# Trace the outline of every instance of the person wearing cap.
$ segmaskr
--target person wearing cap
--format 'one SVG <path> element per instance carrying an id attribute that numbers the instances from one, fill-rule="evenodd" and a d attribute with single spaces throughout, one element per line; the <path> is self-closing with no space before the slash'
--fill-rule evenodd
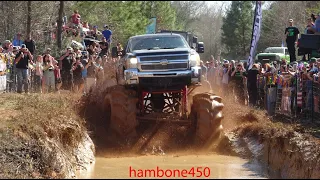
<path id="1" fill-rule="evenodd" d="M 98 26 L 93 26 L 93 29 L 90 34 L 91 34 L 92 37 L 96 40 L 98 40 L 98 36 L 102 34 L 98 29 Z"/>
<path id="2" fill-rule="evenodd" d="M 19 33 L 17 33 L 14 39 L 12 44 L 14 45 L 12 46 L 22 46 L 23 42 L 23 40 L 21 40 L 21 34 Z"/>
<path id="3" fill-rule="evenodd" d="M 75 56 L 73 52 L 71 47 L 67 47 L 65 54 L 60 57 L 59 60 L 60 73 L 61 73 L 62 86 L 61 88 L 65 90 L 71 90 L 72 86 L 72 75 L 71 73 L 72 65 L 75 60 Z"/>
<path id="4" fill-rule="evenodd" d="M 29 63 L 32 63 L 33 57 L 29 50 L 27 49 L 25 44 L 22 44 L 21 47 L 20 51 L 18 53 L 15 58 L 15 62 L 16 66 L 18 83 L 17 87 L 17 91 L 18 93 L 22 93 L 22 86 L 24 86 L 24 89 L 25 93 L 28 93 L 29 91 L 28 85 L 29 87 L 28 80 L 29 76 L 28 71 L 29 67 Z"/>
<path id="5" fill-rule="evenodd" d="M 289 19 L 289 26 L 285 29 L 286 41 L 286 42 L 290 57 L 290 63 L 296 61 L 296 53 L 295 44 L 297 43 L 298 37 L 298 36 L 300 33 L 297 27 L 293 26 L 293 20 L 291 19 Z"/>
<path id="6" fill-rule="evenodd" d="M 7 41 L 4 41 L 2 48 L 3 46 L 3 53 L 7 53 L 12 52 L 12 50 L 13 46 L 10 40 L 5 40 Z"/>
<path id="7" fill-rule="evenodd" d="M 112 36 L 112 32 L 107 25 L 104 25 L 104 31 L 102 31 L 103 36 L 107 39 L 106 40 L 109 44 L 110 45 L 112 41 L 111 40 Z"/>

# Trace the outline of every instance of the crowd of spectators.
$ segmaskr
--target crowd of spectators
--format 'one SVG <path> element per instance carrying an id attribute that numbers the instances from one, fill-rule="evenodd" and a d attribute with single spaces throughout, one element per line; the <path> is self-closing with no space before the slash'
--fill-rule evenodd
<path id="1" fill-rule="evenodd" d="M 319 104 L 320 88 L 320 73 L 318 68 L 320 67 L 320 58 L 311 58 L 310 62 L 302 61 L 298 61 L 288 64 L 284 58 L 281 62 L 264 63 L 266 64 L 256 63 L 249 71 L 242 62 L 231 60 L 232 61 L 224 60 L 222 62 L 215 60 L 212 55 L 211 60 L 206 63 L 207 64 L 202 63 L 203 69 L 205 73 L 205 79 L 209 81 L 216 92 L 220 94 L 224 97 L 231 95 L 235 102 L 244 105 L 248 105 L 253 107 L 266 109 L 269 115 L 275 115 L 276 111 L 280 112 L 283 114 L 291 115 L 294 113 L 307 113 L 312 111 L 320 114 Z"/>
<path id="2" fill-rule="evenodd" d="M 0 56 L 2 61 L 7 65 L 0 70 L 2 75 L 6 75 L 7 92 L 27 93 L 34 92 L 44 93 L 53 92 L 59 92 L 63 89 L 86 94 L 89 89 L 104 78 L 104 73 L 109 74 L 118 59 L 118 55 L 121 55 L 122 47 L 118 42 L 116 47 L 118 54 L 112 58 L 109 48 L 112 42 L 112 32 L 106 24 L 104 29 L 101 33 L 96 25 L 91 27 L 87 22 L 81 22 L 81 17 L 77 10 L 73 13 L 68 23 L 64 17 L 63 30 L 68 33 L 73 37 L 80 37 L 80 42 L 71 43 L 65 50 L 60 57 L 54 57 L 51 53 L 51 49 L 47 48 L 44 52 L 37 52 L 36 42 L 32 40 L 31 35 L 27 35 L 26 39 L 22 41 L 22 34 L 18 32 L 11 43 L 10 39 L 3 42 L 0 48 Z"/>

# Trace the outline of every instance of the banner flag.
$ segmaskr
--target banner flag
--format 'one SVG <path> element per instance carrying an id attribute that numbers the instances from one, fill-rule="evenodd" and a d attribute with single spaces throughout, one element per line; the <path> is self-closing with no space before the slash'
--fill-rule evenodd
<path id="1" fill-rule="evenodd" d="M 261 25 L 262 20 L 262 16 L 261 1 L 256 1 L 255 13 L 253 25 L 253 29 L 251 43 L 250 54 L 248 60 L 248 69 L 249 71 L 252 67 L 254 63 L 254 57 L 256 50 L 258 41 L 260 37 Z"/>

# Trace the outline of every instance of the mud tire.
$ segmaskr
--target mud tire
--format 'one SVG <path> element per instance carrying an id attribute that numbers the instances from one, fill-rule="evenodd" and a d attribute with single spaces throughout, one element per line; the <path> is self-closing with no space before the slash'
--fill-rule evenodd
<path id="1" fill-rule="evenodd" d="M 224 106 L 222 102 L 222 98 L 211 93 L 201 93 L 193 96 L 193 103 L 191 109 L 190 117 L 193 123 L 195 136 L 194 138 L 196 144 L 202 146 L 202 147 L 206 146 L 219 138 L 221 134 L 222 130 L 220 129 L 221 121 L 223 118 L 222 114 L 222 110 Z"/>
<path id="2" fill-rule="evenodd" d="M 109 131 L 116 135 L 117 139 L 125 141 L 128 143 L 132 140 L 137 137 L 136 128 L 138 124 L 136 117 L 136 105 L 138 100 L 136 97 L 136 92 L 132 90 L 129 90 L 122 86 L 116 85 L 104 98 L 103 108 L 105 112 L 108 116 L 109 122 Z"/>

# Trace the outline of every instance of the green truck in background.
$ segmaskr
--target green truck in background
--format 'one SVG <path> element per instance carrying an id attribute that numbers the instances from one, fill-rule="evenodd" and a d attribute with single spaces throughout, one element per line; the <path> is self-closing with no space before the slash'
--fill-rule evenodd
<path id="1" fill-rule="evenodd" d="M 287 47 L 269 47 L 265 49 L 264 52 L 257 54 L 255 58 L 255 62 L 258 63 L 264 64 L 269 63 L 271 63 L 275 61 L 280 62 L 282 58 L 286 59 L 286 60 L 289 65 L 290 62 L 290 58 L 289 53 Z"/>

